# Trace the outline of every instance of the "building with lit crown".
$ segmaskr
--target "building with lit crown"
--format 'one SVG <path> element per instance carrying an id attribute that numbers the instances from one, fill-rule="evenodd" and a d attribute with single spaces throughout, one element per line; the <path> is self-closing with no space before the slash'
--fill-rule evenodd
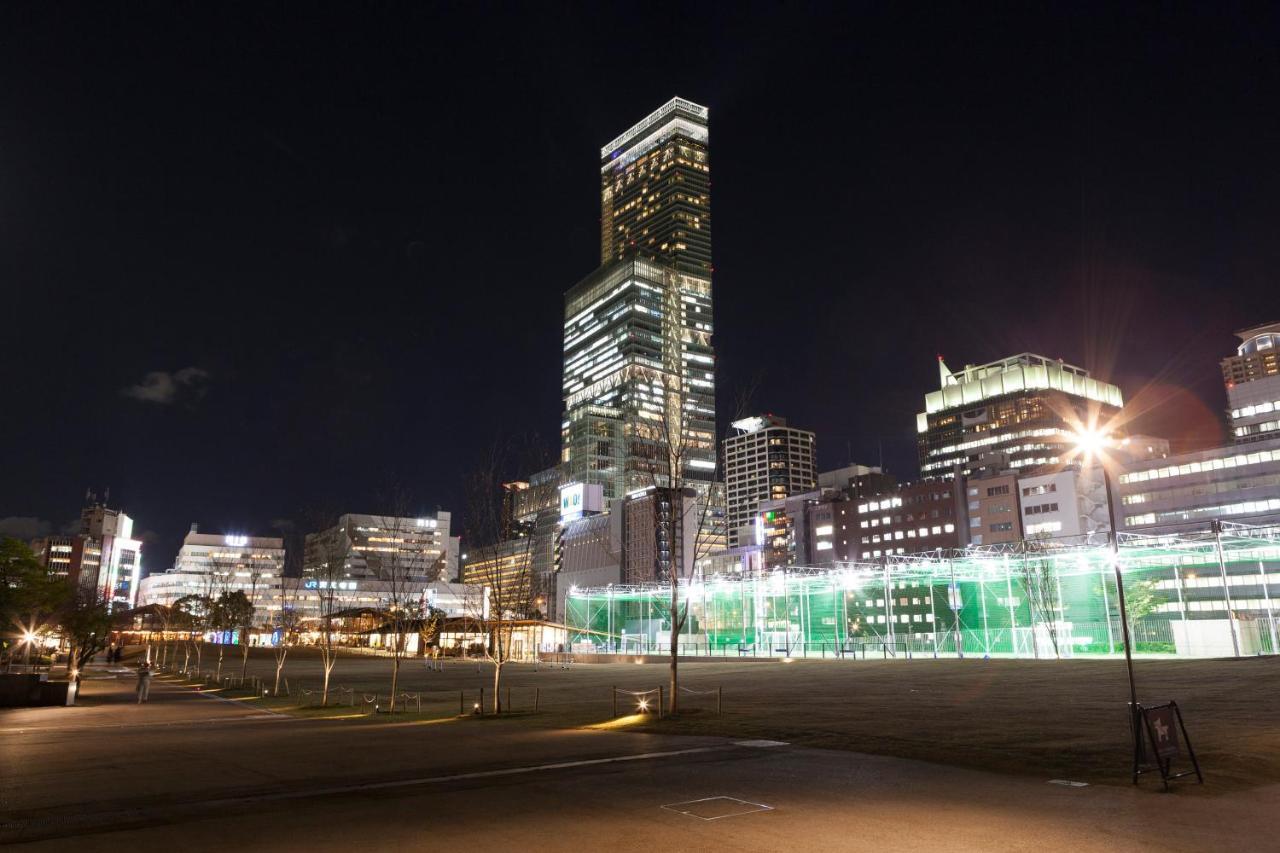
<path id="1" fill-rule="evenodd" d="M 680 477 L 687 484 L 712 483 L 716 467 L 715 366 L 713 347 L 707 109 L 675 97 L 601 150 L 601 267 L 569 290 L 564 297 L 562 458 L 565 482 L 603 485 L 606 501 L 643 488 L 667 485 L 669 462 L 667 435 L 681 435 Z"/>
<path id="2" fill-rule="evenodd" d="M 1073 435 L 1081 426 L 1109 422 L 1120 410 L 1123 404 L 1120 388 L 1093 378 L 1085 369 L 1039 355 L 1025 353 L 982 365 L 971 365 L 953 373 L 939 358 L 940 389 L 925 395 L 925 411 L 916 415 L 921 475 L 926 478 L 950 478 L 974 473 L 984 455 L 1002 454 L 1009 469 L 1016 471 L 1059 463 L 1074 442 Z"/>

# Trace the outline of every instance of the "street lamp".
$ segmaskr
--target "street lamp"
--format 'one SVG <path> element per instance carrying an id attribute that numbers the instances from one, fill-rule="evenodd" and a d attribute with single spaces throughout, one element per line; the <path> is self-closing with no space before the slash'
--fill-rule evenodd
<path id="1" fill-rule="evenodd" d="M 1116 584 L 1127 673 L 1130 692 L 1131 728 L 1134 741 L 1135 767 L 1140 751 L 1140 723 L 1138 717 L 1138 706 L 1132 656 L 1132 649 L 1118 544 L 1118 528 L 1110 473 L 1101 451 L 1112 445 L 1108 433 L 1092 428 L 1083 428 L 1075 433 L 1076 446 L 1086 462 L 1094 455 L 1103 474 L 1104 492 L 1108 512 L 1110 529 L 1111 559 Z"/>

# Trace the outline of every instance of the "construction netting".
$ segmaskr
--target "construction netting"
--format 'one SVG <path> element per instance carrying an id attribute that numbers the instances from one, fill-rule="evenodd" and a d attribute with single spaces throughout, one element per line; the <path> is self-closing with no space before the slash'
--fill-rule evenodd
<path id="1" fill-rule="evenodd" d="M 1271 654 L 1279 649 L 1273 599 L 1280 594 L 1280 529 L 1227 526 L 1221 532 L 1157 537 L 1121 535 L 1117 548 L 1109 544 L 1052 544 L 1029 542 L 826 567 L 786 567 L 750 576 L 697 577 L 679 584 L 678 605 L 684 617 L 679 636 L 680 653 L 705 656 L 840 657 L 939 655 L 979 655 L 1045 658 L 1123 654 L 1124 636 L 1115 567 L 1119 565 L 1134 654 L 1196 657 Z M 672 616 L 670 584 L 573 588 L 567 594 L 565 619 L 574 651 L 627 654 L 670 653 Z"/>

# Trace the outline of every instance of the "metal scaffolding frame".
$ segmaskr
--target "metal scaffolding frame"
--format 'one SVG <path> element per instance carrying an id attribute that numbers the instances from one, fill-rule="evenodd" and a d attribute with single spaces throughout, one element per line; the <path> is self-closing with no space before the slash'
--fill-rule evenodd
<path id="1" fill-rule="evenodd" d="M 1124 651 L 1110 547 L 1104 543 L 1053 540 L 1010 543 L 823 566 L 794 566 L 750 576 L 695 577 L 679 587 L 691 613 L 680 640 L 681 653 L 712 656 L 831 657 L 913 657 L 917 655 L 1060 657 L 1121 655 Z M 1274 603 L 1280 595 L 1280 528 L 1224 524 L 1214 531 L 1166 535 L 1120 534 L 1119 563 L 1130 605 L 1130 629 L 1136 654 L 1156 657 L 1274 654 L 1279 650 Z M 665 583 L 571 589 L 566 600 L 566 622 L 575 650 L 607 653 L 669 653 L 669 587 Z"/>

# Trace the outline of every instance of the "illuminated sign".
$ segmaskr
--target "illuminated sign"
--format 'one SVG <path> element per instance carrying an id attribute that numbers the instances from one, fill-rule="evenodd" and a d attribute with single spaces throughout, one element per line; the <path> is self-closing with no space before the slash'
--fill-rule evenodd
<path id="1" fill-rule="evenodd" d="M 562 487 L 560 491 L 560 518 L 561 522 L 580 518 L 584 512 L 582 507 L 585 484 L 579 483 L 571 483 Z"/>
<path id="2" fill-rule="evenodd" d="M 236 547 L 243 547 L 247 546 L 249 537 L 242 535 L 228 535 L 224 537 L 224 542 L 227 546 Z"/>
<path id="3" fill-rule="evenodd" d="M 308 579 L 304 583 L 304 588 L 311 590 L 320 589 L 357 590 L 357 581 L 332 581 Z"/>
<path id="4" fill-rule="evenodd" d="M 598 484 L 569 483 L 560 488 L 560 523 L 580 518 L 586 513 L 598 513 L 603 511 L 603 486 Z"/>

